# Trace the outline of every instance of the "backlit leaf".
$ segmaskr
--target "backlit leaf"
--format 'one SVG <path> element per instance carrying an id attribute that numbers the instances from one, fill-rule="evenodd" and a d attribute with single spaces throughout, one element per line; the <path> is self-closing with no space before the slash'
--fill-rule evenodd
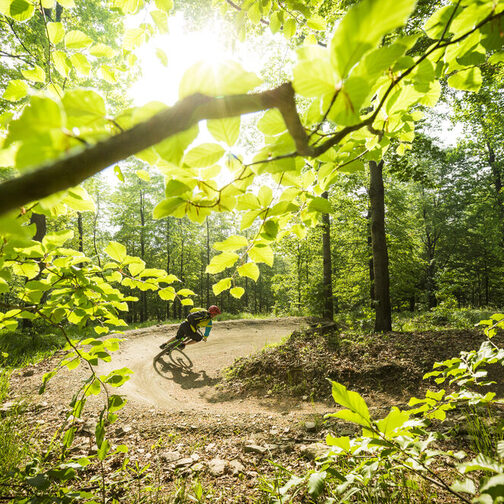
<path id="1" fill-rule="evenodd" d="M 194 148 L 187 152 L 183 159 L 183 163 L 191 167 L 204 167 L 214 165 L 224 154 L 225 151 L 219 144 L 205 143 Z"/>
<path id="2" fill-rule="evenodd" d="M 216 140 L 225 142 L 229 147 L 235 144 L 239 136 L 240 128 L 240 117 L 234 117 L 232 118 L 228 118 L 212 120 L 207 121 L 207 127 L 209 131 Z"/>
<path id="3" fill-rule="evenodd" d="M 227 268 L 232 267 L 239 258 L 238 254 L 231 252 L 224 252 L 220 254 L 215 256 L 211 259 L 210 263 L 206 268 L 206 273 L 215 274 L 221 272 Z"/>
<path id="4" fill-rule="evenodd" d="M 213 246 L 216 250 L 223 251 L 234 251 L 248 245 L 248 240 L 243 236 L 234 235 L 229 237 L 224 241 L 215 243 Z"/>
<path id="5" fill-rule="evenodd" d="M 481 70 L 477 67 L 473 67 L 468 69 L 460 71 L 456 73 L 448 78 L 448 83 L 450 87 L 461 90 L 467 91 L 478 92 L 482 84 L 482 79 Z"/>
<path id="6" fill-rule="evenodd" d="M 258 244 L 251 248 L 248 252 L 250 259 L 256 263 L 261 263 L 261 262 L 265 263 L 270 266 L 273 266 L 274 259 L 274 255 L 270 245 Z"/>
<path id="7" fill-rule="evenodd" d="M 212 286 L 213 293 L 217 296 L 222 292 L 229 289 L 231 286 L 231 278 L 225 278 L 214 284 Z"/>
<path id="8" fill-rule="evenodd" d="M 376 47 L 384 35 L 404 24 L 415 6 L 416 0 L 363 0 L 351 8 L 338 25 L 330 44 L 331 62 L 340 79 L 346 78 L 354 65 L 370 50 Z"/>
<path id="9" fill-rule="evenodd" d="M 245 290 L 241 287 L 235 287 L 230 290 L 230 294 L 235 298 L 240 299 L 243 295 L 245 292 Z"/>
<path id="10" fill-rule="evenodd" d="M 118 242 L 112 241 L 104 250 L 111 258 L 119 262 L 123 262 L 127 255 L 126 251 L 126 247 Z"/>
<path id="11" fill-rule="evenodd" d="M 44 70 L 39 66 L 35 66 L 34 69 L 26 70 L 22 70 L 22 73 L 24 77 L 28 80 L 35 82 L 45 82 L 46 75 Z"/>
<path id="12" fill-rule="evenodd" d="M 55 45 L 62 41 L 65 36 L 65 28 L 63 28 L 63 24 L 58 22 L 58 23 L 49 22 L 47 25 L 47 32 L 49 35 L 49 39 L 51 43 Z"/>
<path id="13" fill-rule="evenodd" d="M 73 30 L 66 33 L 65 38 L 65 45 L 67 49 L 80 49 L 88 47 L 93 43 L 93 40 L 87 35 L 83 32 L 79 30 Z"/>
<path id="14" fill-rule="evenodd" d="M 3 94 L 3 98 L 8 101 L 14 102 L 19 100 L 25 97 L 28 93 L 29 87 L 25 80 L 11 80 L 8 84 Z"/>
<path id="15" fill-rule="evenodd" d="M 253 73 L 245 71 L 240 64 L 232 61 L 228 61 L 217 64 L 202 61 L 194 65 L 187 70 L 181 80 L 179 90 L 179 97 L 183 98 L 195 93 L 201 93 L 210 96 L 214 96 L 245 93 L 261 84 L 262 81 Z"/>
<path id="16" fill-rule="evenodd" d="M 237 270 L 240 276 L 252 278 L 256 282 L 258 278 L 260 273 L 258 266 L 253 262 L 248 262 L 238 267 Z"/>

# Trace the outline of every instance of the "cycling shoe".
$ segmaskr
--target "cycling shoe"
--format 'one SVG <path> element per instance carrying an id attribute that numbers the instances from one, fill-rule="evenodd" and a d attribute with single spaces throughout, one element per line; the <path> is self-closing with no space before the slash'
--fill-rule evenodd
<path id="1" fill-rule="evenodd" d="M 165 349 L 167 345 L 167 343 L 164 343 L 160 345 L 159 348 L 161 349 Z"/>

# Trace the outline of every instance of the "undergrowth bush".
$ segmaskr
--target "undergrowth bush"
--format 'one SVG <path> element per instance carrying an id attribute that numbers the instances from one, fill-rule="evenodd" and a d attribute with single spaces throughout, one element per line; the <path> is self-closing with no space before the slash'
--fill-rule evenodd
<path id="1" fill-rule="evenodd" d="M 487 338 L 476 351 L 462 352 L 458 357 L 435 363 L 432 371 L 425 375 L 424 379 L 433 378 L 437 385 L 445 384 L 446 389 L 429 389 L 423 398 L 412 397 L 408 403 L 409 409 L 392 408 L 386 417 L 379 419 L 372 418 L 366 403 L 361 395 L 336 382 L 332 381 L 332 394 L 335 401 L 342 409 L 325 417 L 339 419 L 356 424 L 361 427 L 361 435 L 356 437 L 327 435 L 327 454 L 319 458 L 317 469 L 299 477 L 283 468 L 276 478 L 263 481 L 261 488 L 268 502 L 278 504 L 294 502 L 322 502 L 326 504 L 354 502 L 364 503 L 405 502 L 436 502 L 439 494 L 444 501 L 488 504 L 504 502 L 504 455 L 503 426 L 501 419 L 496 422 L 492 420 L 500 413 L 503 400 L 496 397 L 496 393 L 487 389 L 496 382 L 489 380 L 487 367 L 492 364 L 504 365 L 504 350 L 493 343 L 492 338 L 504 325 L 504 315 L 497 314 L 481 322 Z M 460 449 L 454 437 L 454 429 L 443 433 L 439 428 L 446 419 L 458 414 L 465 418 L 471 444 L 466 451 Z"/>

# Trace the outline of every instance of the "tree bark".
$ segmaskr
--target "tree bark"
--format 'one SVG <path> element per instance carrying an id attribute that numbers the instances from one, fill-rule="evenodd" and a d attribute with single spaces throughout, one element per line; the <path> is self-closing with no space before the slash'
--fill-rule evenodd
<path id="1" fill-rule="evenodd" d="M 166 263 L 166 271 L 169 276 L 170 272 L 170 238 L 171 240 L 170 233 L 170 217 L 166 218 L 166 252 L 167 256 Z M 169 301 L 166 301 L 166 318 L 169 319 L 170 317 L 170 308 Z"/>
<path id="2" fill-rule="evenodd" d="M 332 265 L 331 250 L 330 227 L 330 215 L 327 213 L 322 214 L 323 232 L 323 293 L 324 297 L 323 318 L 332 321 L 334 316 L 333 296 L 332 285 Z M 327 200 L 328 200 L 328 193 L 326 190 L 321 196 Z"/>
<path id="3" fill-rule="evenodd" d="M 83 253 L 83 227 L 82 216 L 81 212 L 77 212 L 77 217 L 78 237 L 78 250 Z"/>
<path id="4" fill-rule="evenodd" d="M 140 208 L 140 225 L 141 223 L 140 232 L 140 255 L 141 259 L 145 261 L 145 218 L 144 199 L 144 195 L 143 190 L 140 190 L 140 202 L 139 200 Z M 142 306 L 141 318 L 141 322 L 147 321 L 148 317 L 147 292 L 142 290 L 141 294 Z"/>
<path id="5" fill-rule="evenodd" d="M 392 326 L 391 319 L 391 309 L 389 287 L 389 273 L 388 264 L 389 264 L 385 230 L 385 216 L 384 193 L 383 176 L 382 172 L 383 166 L 383 160 L 378 163 L 374 161 L 369 161 L 370 175 L 370 180 L 369 193 L 371 217 L 371 231 L 373 255 L 374 288 L 375 298 L 375 332 L 385 332 L 390 331 Z"/>
<path id="6" fill-rule="evenodd" d="M 370 306 L 374 310 L 376 301 L 375 290 L 374 273 L 373 250 L 372 242 L 371 225 L 371 210 L 372 209 L 368 208 L 367 219 L 368 224 L 367 227 L 367 241 L 368 251 L 369 255 L 368 266 L 370 285 L 369 293 L 370 299 Z"/>
<path id="7" fill-rule="evenodd" d="M 206 239 L 206 257 L 207 265 L 210 264 L 210 235 L 209 220 L 207 217 L 206 222 L 206 232 L 207 230 Z M 206 275 L 206 301 L 207 309 L 210 305 L 210 276 L 208 272 Z"/>

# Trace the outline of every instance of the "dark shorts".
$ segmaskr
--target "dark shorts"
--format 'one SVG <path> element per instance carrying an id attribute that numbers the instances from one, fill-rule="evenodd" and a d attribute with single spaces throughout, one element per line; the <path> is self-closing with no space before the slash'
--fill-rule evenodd
<path id="1" fill-rule="evenodd" d="M 186 337 L 190 337 L 192 339 L 196 341 L 201 341 L 203 337 L 199 333 L 192 330 L 191 326 L 188 321 L 184 321 L 179 327 L 176 336 L 177 339 L 182 339 Z"/>

